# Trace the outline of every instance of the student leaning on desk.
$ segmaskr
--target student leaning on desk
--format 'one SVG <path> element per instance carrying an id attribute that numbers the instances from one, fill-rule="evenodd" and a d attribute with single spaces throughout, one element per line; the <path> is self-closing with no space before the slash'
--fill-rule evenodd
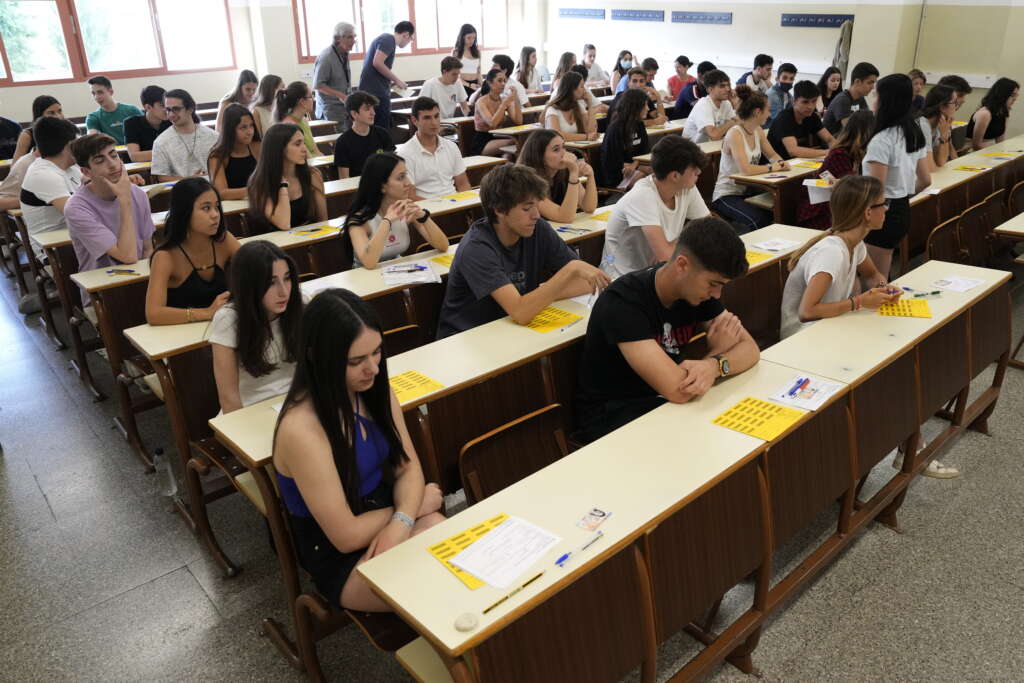
<path id="1" fill-rule="evenodd" d="M 712 216 L 690 222 L 680 236 L 669 261 L 621 276 L 600 297 L 591 312 L 579 374 L 576 439 L 585 443 L 597 439 L 668 401 L 682 404 L 707 392 L 717 379 L 737 374 L 753 366 L 759 360 L 759 348 L 736 316 L 726 311 L 719 298 L 726 283 L 747 273 L 746 247 L 728 223 Z M 684 360 L 684 347 L 701 332 L 707 332 L 708 353 L 700 360 Z"/>

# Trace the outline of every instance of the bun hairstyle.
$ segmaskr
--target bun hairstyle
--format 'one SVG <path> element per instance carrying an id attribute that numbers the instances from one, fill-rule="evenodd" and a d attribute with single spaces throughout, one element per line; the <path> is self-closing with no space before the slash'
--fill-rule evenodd
<path id="1" fill-rule="evenodd" d="M 748 120 L 754 116 L 755 112 L 759 111 L 764 111 L 768 106 L 767 98 L 760 92 L 745 84 L 738 84 L 734 89 L 736 95 L 740 101 L 736 114 L 742 120 Z"/>

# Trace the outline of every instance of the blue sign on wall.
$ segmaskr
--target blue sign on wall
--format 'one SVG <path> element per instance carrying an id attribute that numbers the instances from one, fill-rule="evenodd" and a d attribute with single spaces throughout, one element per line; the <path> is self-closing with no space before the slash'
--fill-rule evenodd
<path id="1" fill-rule="evenodd" d="M 844 21 L 854 19 L 854 15 L 850 14 L 787 14 L 785 13 L 781 15 L 781 26 L 786 27 L 815 27 L 836 28 L 841 26 Z"/>
<path id="2" fill-rule="evenodd" d="M 623 21 L 639 21 L 664 22 L 665 12 L 662 10 L 633 10 L 611 9 L 611 19 Z"/>
<path id="3" fill-rule="evenodd" d="M 732 24 L 732 12 L 703 12 L 681 11 L 672 11 L 671 16 L 671 23 L 678 23 L 719 24 L 727 25 Z"/>
<path id="4" fill-rule="evenodd" d="M 605 9 L 569 8 L 559 8 L 559 18 L 572 18 L 605 19 Z"/>

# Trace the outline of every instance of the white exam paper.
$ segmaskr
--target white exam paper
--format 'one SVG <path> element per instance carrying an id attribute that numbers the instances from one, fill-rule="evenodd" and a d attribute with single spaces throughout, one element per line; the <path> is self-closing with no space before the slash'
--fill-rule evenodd
<path id="1" fill-rule="evenodd" d="M 420 283 L 438 283 L 442 281 L 434 271 L 428 261 L 409 261 L 393 265 L 381 267 L 381 273 L 382 279 L 386 285 L 393 286 Z M 418 267 L 423 267 L 418 270 L 411 270 Z"/>
<path id="2" fill-rule="evenodd" d="M 450 560 L 452 564 L 496 588 L 506 589 L 562 539 L 521 518 L 511 516 Z"/>
<path id="3" fill-rule="evenodd" d="M 798 241 L 779 238 L 774 238 L 751 245 L 756 249 L 763 251 L 776 253 L 797 247 L 802 243 Z"/>
<path id="4" fill-rule="evenodd" d="M 983 283 L 983 280 L 951 275 L 934 282 L 933 286 L 937 288 L 949 291 L 966 292 Z"/>
<path id="5" fill-rule="evenodd" d="M 838 383 L 830 382 L 816 378 L 810 378 L 806 375 L 794 375 L 782 388 L 769 398 L 773 401 L 804 410 L 813 411 L 819 408 L 834 394 L 843 386 Z M 791 396 L 789 393 L 797 382 L 804 379 L 809 379 L 807 386 Z"/>

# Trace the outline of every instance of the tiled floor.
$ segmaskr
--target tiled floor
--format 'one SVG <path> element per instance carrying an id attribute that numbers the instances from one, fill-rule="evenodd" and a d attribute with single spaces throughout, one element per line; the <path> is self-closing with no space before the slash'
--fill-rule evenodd
<path id="1" fill-rule="evenodd" d="M 0 279 L 0 509 L 0 681 L 200 680 L 301 680 L 258 631 L 262 617 L 286 618 L 277 569 L 259 513 L 237 495 L 212 505 L 213 522 L 226 552 L 245 570 L 235 579 L 224 579 L 168 505 L 113 427 L 114 398 L 95 404 L 67 368 L 69 352 L 56 352 L 37 328 L 37 316 L 26 321 L 16 313 L 12 281 Z M 754 658 L 766 680 L 1020 680 L 1024 662 L 1017 636 L 1024 627 L 1024 547 L 1020 531 L 1024 510 L 1024 487 L 1019 476 L 1024 450 L 1024 371 L 1010 370 L 991 426 L 993 437 L 967 433 L 943 459 L 960 464 L 965 476 L 953 481 L 922 479 L 915 483 L 901 512 L 902 534 L 871 526 L 813 585 L 768 623 Z M 407 681 L 393 658 L 375 650 L 351 627 L 320 645 L 325 669 L 338 681 Z M 662 678 L 697 651 L 687 636 L 677 636 L 660 649 Z M 171 445 L 163 410 L 141 416 L 142 435 L 150 447 Z M 829 533 L 825 521 L 777 558 L 779 568 L 795 562 L 818 534 Z M 728 595 L 723 612 L 739 610 L 750 588 L 741 586 Z M 1024 291 L 1016 291 L 1015 334 L 1019 336 L 1024 318 Z M 719 681 L 749 680 L 728 666 L 712 676 Z M 92 367 L 107 391 L 109 372 L 97 358 Z"/>

